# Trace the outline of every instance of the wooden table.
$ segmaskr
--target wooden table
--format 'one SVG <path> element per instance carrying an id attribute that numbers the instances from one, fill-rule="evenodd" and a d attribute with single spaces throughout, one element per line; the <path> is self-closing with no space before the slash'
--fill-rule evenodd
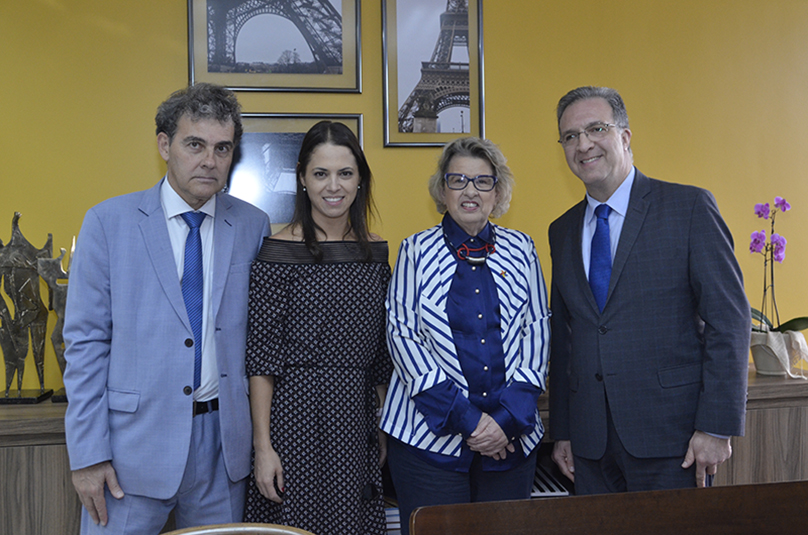
<path id="1" fill-rule="evenodd" d="M 621 493 L 555 498 L 430 506 L 416 509 L 412 517 L 410 533 L 414 535 L 533 535 L 540 533 L 559 535 L 623 535 L 638 534 L 671 535 L 700 534 L 725 535 L 795 534 L 804 532 L 808 516 L 804 505 L 808 499 L 808 481 L 765 484 Z"/>

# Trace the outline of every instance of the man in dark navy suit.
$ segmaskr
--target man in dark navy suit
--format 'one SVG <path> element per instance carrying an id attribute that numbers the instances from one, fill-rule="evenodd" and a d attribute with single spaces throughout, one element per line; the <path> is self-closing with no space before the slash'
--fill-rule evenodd
<path id="1" fill-rule="evenodd" d="M 621 96 L 612 88 L 580 87 L 561 98 L 557 111 L 560 139 L 570 170 L 584 183 L 587 197 L 551 224 L 549 232 L 552 260 L 552 338 L 550 368 L 550 432 L 555 441 L 553 459 L 575 484 L 576 493 L 583 494 L 706 486 L 719 465 L 731 456 L 730 438 L 744 433 L 747 369 L 751 320 L 740 269 L 734 254 L 732 238 L 710 191 L 648 178 L 634 167 L 628 118 Z"/>

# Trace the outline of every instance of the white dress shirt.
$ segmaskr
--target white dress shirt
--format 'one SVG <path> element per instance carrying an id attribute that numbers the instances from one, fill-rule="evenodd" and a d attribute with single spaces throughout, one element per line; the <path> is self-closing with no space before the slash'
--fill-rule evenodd
<path id="1" fill-rule="evenodd" d="M 208 327 L 214 325 L 210 303 L 212 286 L 213 242 L 216 197 L 215 195 L 198 210 L 207 214 L 200 228 L 203 259 L 203 304 L 202 327 L 202 363 L 200 387 L 194 391 L 194 401 L 207 401 L 218 397 L 218 373 L 213 329 Z M 182 280 L 184 268 L 185 241 L 189 232 L 189 228 L 180 214 L 194 210 L 178 195 L 165 177 L 161 187 L 161 200 L 177 268 L 178 278 Z M 189 385 L 194 384 L 192 375 L 189 379 Z"/>
<path id="2" fill-rule="evenodd" d="M 629 175 L 606 202 L 602 203 L 594 199 L 587 192 L 586 196 L 587 204 L 585 211 L 582 233 L 582 255 L 585 271 L 588 279 L 591 253 L 591 242 L 598 223 L 594 211 L 599 204 L 607 204 L 611 209 L 608 219 L 609 223 L 611 260 L 614 261 L 616 251 L 629 203 L 631 190 L 635 175 L 635 169 L 633 165 Z"/>

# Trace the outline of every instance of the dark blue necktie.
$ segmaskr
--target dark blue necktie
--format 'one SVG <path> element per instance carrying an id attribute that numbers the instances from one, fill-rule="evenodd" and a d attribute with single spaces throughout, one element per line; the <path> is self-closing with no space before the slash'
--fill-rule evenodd
<path id="1" fill-rule="evenodd" d="M 184 259 L 184 268 L 182 280 L 182 292 L 189 320 L 194 336 L 195 359 L 194 364 L 194 389 L 198 389 L 201 382 L 202 317 L 203 313 L 203 282 L 202 249 L 200 227 L 206 215 L 202 212 L 186 212 L 180 215 L 190 228 L 186 239 Z"/>
<path id="2" fill-rule="evenodd" d="M 595 214 L 597 218 L 597 226 L 591 242 L 591 254 L 589 272 L 589 283 L 599 309 L 602 313 L 606 301 L 611 274 L 611 258 L 610 235 L 608 217 L 612 208 L 605 204 L 600 204 L 595 209 Z"/>

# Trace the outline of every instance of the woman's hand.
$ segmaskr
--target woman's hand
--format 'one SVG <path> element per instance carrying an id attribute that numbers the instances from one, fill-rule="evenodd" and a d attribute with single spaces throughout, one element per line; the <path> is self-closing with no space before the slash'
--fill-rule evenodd
<path id="1" fill-rule="evenodd" d="M 383 466 L 387 456 L 387 434 L 381 430 L 380 424 L 382 412 L 382 408 L 384 405 L 387 393 L 388 385 L 386 384 L 380 384 L 375 387 L 377 397 L 376 404 L 375 422 L 377 428 L 379 444 L 379 466 Z"/>
<path id="2" fill-rule="evenodd" d="M 378 434 L 380 454 L 379 459 L 379 465 L 380 467 L 384 465 L 387 455 L 387 434 L 379 428 Z"/>
<path id="3" fill-rule="evenodd" d="M 510 444 L 508 438 L 494 419 L 486 413 L 483 413 L 476 428 L 467 440 L 467 443 L 471 450 L 498 460 L 504 459 L 507 451 L 513 453 L 515 450 L 514 446 Z"/>
<path id="4" fill-rule="evenodd" d="M 282 503 L 282 498 L 275 489 L 277 488 L 284 492 L 284 486 L 283 471 L 280 459 L 272 446 L 267 449 L 255 452 L 255 469 L 254 469 L 257 486 L 261 494 L 266 498 L 277 503 Z"/>

